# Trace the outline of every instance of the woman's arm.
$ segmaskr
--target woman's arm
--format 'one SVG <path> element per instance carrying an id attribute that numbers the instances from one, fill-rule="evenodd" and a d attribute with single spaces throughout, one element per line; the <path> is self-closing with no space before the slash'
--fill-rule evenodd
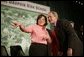
<path id="1" fill-rule="evenodd" d="M 51 38 L 47 39 L 48 44 L 49 43 L 53 42 L 52 41 Z"/>
<path id="2" fill-rule="evenodd" d="M 48 33 L 47 31 L 47 42 L 50 43 L 52 42 L 51 38 Z"/>
<path id="3" fill-rule="evenodd" d="M 24 32 L 28 33 L 28 31 L 26 30 L 24 25 L 20 24 L 19 27 L 22 32 Z"/>
<path id="4" fill-rule="evenodd" d="M 26 30 L 25 26 L 20 23 L 16 21 L 13 21 L 13 26 L 18 27 L 19 27 L 22 32 L 24 32 L 28 33 L 27 28 Z"/>

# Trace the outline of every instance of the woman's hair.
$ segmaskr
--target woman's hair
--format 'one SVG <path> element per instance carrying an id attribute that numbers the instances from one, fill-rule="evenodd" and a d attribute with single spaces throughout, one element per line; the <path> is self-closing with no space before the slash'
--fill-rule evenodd
<path id="1" fill-rule="evenodd" d="M 37 17 L 37 23 L 36 23 L 38 26 L 38 20 L 43 17 L 45 18 L 45 22 L 44 26 L 48 25 L 47 24 L 47 17 L 45 15 L 41 14 Z"/>

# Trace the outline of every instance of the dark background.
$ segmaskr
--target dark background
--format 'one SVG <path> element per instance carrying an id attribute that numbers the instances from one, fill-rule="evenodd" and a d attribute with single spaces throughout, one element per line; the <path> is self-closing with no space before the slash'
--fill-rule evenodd
<path id="1" fill-rule="evenodd" d="M 59 18 L 62 19 L 67 19 L 74 22 L 75 24 L 75 30 L 79 31 L 77 30 L 79 30 L 81 25 L 83 25 L 83 3 L 84 5 L 83 1 L 29 1 L 32 2 L 40 4 L 47 6 L 49 6 L 51 10 L 57 11 L 59 15 Z M 81 3 L 82 3 L 82 4 L 81 5 Z"/>

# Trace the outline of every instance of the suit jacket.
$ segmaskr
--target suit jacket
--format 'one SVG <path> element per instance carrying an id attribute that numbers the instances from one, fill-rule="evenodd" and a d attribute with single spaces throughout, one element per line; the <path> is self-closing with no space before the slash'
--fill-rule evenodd
<path id="1" fill-rule="evenodd" d="M 72 48 L 73 49 L 73 56 L 80 56 L 83 55 L 83 45 L 82 42 L 80 40 L 77 35 L 75 31 L 74 28 L 72 28 L 72 26 L 70 25 L 70 22 L 68 20 L 58 20 L 56 26 L 55 26 L 55 33 L 56 33 L 59 43 L 59 51 L 63 51 L 63 55 L 66 56 L 67 54 L 66 53 L 67 53 L 67 50 L 68 48 Z M 52 39 L 52 41 L 55 41 L 55 42 L 52 42 L 52 45 L 53 45 L 52 48 L 54 48 L 55 49 L 54 47 L 56 42 L 54 37 L 54 39 Z M 52 37 L 51 37 L 52 38 Z M 55 53 L 54 54 L 55 54 Z"/>

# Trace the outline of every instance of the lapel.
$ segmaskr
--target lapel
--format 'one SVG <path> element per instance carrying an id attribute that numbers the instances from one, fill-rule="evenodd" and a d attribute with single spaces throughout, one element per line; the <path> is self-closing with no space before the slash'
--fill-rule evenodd
<path id="1" fill-rule="evenodd" d="M 61 44 L 62 46 L 65 38 L 65 33 L 63 29 L 62 20 L 58 20 L 56 25 L 55 28 L 55 33 L 56 33 L 59 40 Z"/>

